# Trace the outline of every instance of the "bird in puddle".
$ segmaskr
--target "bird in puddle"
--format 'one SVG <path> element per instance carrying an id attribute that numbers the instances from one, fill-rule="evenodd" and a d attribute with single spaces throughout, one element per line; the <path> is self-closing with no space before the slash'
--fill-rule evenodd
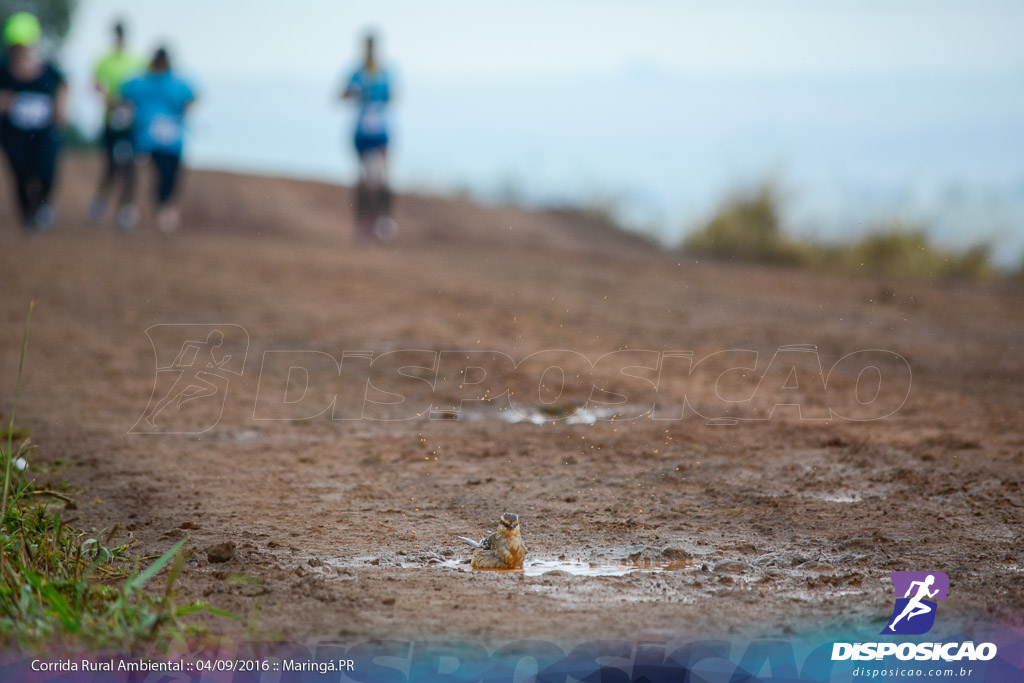
<path id="1" fill-rule="evenodd" d="M 519 520 L 518 515 L 506 512 L 501 515 L 498 532 L 490 532 L 483 540 L 478 542 L 464 537 L 458 537 L 473 548 L 471 563 L 472 569 L 522 569 L 527 549 L 521 538 Z"/>

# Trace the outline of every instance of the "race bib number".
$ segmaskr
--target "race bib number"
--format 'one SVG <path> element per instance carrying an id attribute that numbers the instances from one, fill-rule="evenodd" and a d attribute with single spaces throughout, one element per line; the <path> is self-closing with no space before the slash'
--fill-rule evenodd
<path id="1" fill-rule="evenodd" d="M 131 106 L 122 104 L 117 106 L 110 112 L 109 119 L 109 126 L 111 130 L 121 132 L 129 130 L 132 126 L 134 116 L 134 112 Z"/>
<path id="2" fill-rule="evenodd" d="M 151 139 L 157 146 L 167 147 L 174 146 L 180 143 L 182 139 L 182 124 L 180 118 L 172 116 L 161 115 L 153 118 L 149 126 L 148 132 Z"/>
<path id="3" fill-rule="evenodd" d="M 386 131 L 387 123 L 383 106 L 375 106 L 371 104 L 364 107 L 359 118 L 357 127 L 360 134 L 366 136 L 373 136 L 382 134 Z"/>
<path id="4" fill-rule="evenodd" d="M 9 116 L 9 121 L 15 128 L 25 131 L 36 131 L 49 127 L 53 120 L 53 98 L 46 94 L 30 92 L 22 92 L 16 94 L 13 100 Z"/>

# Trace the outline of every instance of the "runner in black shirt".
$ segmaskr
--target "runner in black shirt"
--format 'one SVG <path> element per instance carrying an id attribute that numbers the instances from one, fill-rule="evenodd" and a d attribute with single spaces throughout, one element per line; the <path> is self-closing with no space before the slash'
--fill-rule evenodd
<path id="1" fill-rule="evenodd" d="M 42 231 L 52 226 L 55 216 L 50 201 L 56 170 L 58 151 L 58 129 L 66 120 L 66 83 L 62 72 L 52 64 L 41 59 L 35 48 L 41 35 L 40 25 L 35 16 L 27 13 L 17 13 L 10 17 L 4 27 L 3 36 L 9 59 L 0 69 L 0 141 L 14 177 L 17 201 L 24 227 L 32 231 Z"/>

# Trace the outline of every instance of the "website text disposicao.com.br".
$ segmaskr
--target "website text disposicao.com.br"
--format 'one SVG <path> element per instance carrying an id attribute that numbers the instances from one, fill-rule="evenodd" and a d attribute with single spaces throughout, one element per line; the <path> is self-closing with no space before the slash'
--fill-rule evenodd
<path id="1" fill-rule="evenodd" d="M 969 678 L 973 675 L 981 673 L 982 669 L 974 662 L 991 660 L 997 655 L 997 647 L 992 643 L 983 643 L 976 645 L 970 641 L 960 643 L 833 643 L 832 661 L 853 660 L 881 660 L 894 655 L 901 663 L 876 666 L 857 666 L 851 672 L 852 677 L 868 679 L 895 678 L 899 680 L 925 678 Z M 943 660 L 943 664 L 930 667 L 912 665 L 911 660 L 919 662 Z"/>
<path id="2" fill-rule="evenodd" d="M 940 679 L 961 678 L 969 678 L 976 674 L 980 675 L 980 669 L 969 667 L 961 667 L 926 669 L 907 667 L 877 668 L 864 667 L 857 667 L 850 673 L 853 677 L 861 679 L 872 679 L 895 678 L 899 680 L 918 678 L 936 678 Z"/>

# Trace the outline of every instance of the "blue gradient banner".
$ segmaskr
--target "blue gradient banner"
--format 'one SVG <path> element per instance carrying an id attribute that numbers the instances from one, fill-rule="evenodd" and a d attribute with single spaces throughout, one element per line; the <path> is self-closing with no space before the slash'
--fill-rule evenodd
<path id="1" fill-rule="evenodd" d="M 390 640 L 302 645 L 293 643 L 251 642 L 153 658 L 73 653 L 6 654 L 0 667 L 0 680 L 32 683 L 215 682 L 224 683 L 519 683 L 678 683 L 808 682 L 899 681 L 965 681 L 993 683 L 1015 683 L 1024 680 L 1024 628 L 1003 626 L 978 634 L 959 634 L 938 639 L 916 638 L 896 653 L 877 656 L 883 648 L 859 650 L 861 657 L 844 657 L 867 633 L 839 632 L 818 637 L 807 634 L 786 638 L 711 638 L 674 642 L 599 640 L 567 645 L 543 640 L 526 640 L 487 645 L 467 640 Z M 982 643 L 992 644 L 993 656 L 983 659 L 961 655 L 966 651 L 982 653 Z"/>

